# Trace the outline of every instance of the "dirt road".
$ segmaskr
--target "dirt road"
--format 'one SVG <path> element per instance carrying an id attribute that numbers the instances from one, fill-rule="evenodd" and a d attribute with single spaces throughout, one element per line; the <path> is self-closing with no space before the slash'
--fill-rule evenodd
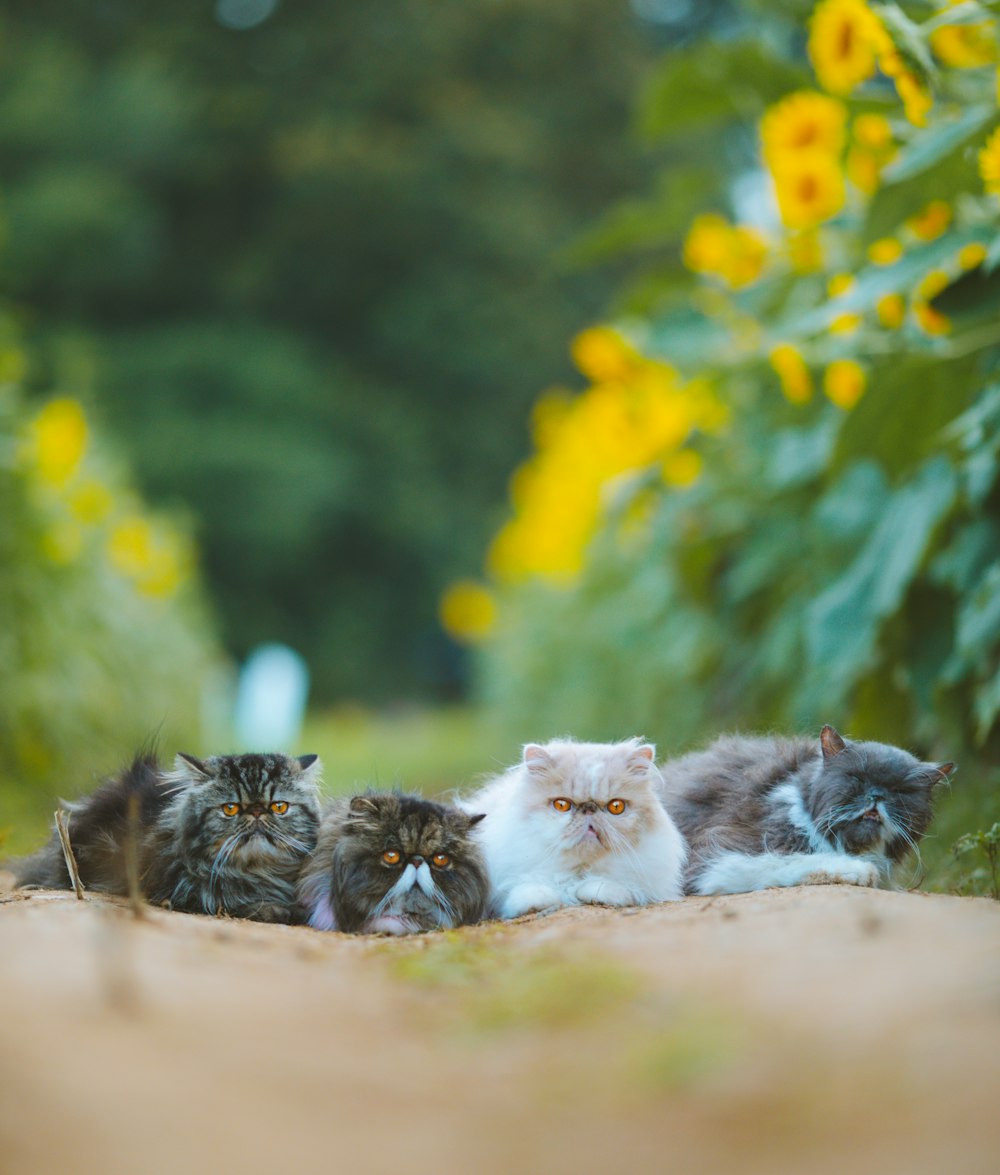
<path id="1" fill-rule="evenodd" d="M 409 940 L 373 940 L 152 911 L 139 920 L 117 903 L 58 894 L 0 894 L 0 1170 L 4 1175 L 306 1172 L 511 1172 L 838 1173 L 994 1175 L 1000 1170 L 1000 905 L 981 899 L 817 887 L 678 903 L 637 911 L 589 909 Z"/>

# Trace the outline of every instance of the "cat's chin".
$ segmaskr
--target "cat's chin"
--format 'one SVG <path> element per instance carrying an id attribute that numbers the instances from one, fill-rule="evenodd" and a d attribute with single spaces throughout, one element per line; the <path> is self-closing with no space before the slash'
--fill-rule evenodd
<path id="1" fill-rule="evenodd" d="M 257 833 L 252 835 L 234 851 L 233 857 L 242 863 L 246 864 L 256 861 L 269 861 L 285 855 L 286 850 L 274 842 L 267 836 L 261 833 Z"/>
<path id="2" fill-rule="evenodd" d="M 365 933 L 398 936 L 421 932 L 423 928 L 414 919 L 404 915 L 392 914 L 382 914 L 368 923 L 364 929 Z"/>
<path id="3" fill-rule="evenodd" d="M 607 853 L 607 847 L 596 830 L 589 827 L 585 832 L 578 836 L 564 848 L 565 853 L 580 860 L 591 860 Z"/>
<path id="4" fill-rule="evenodd" d="M 862 817 L 838 830 L 838 839 L 847 853 L 855 855 L 882 851 L 887 838 L 887 830 L 883 821 Z"/>

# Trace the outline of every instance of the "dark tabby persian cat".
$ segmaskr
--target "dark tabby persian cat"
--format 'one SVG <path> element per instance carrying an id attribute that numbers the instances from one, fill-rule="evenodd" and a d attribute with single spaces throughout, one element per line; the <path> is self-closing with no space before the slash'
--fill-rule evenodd
<path id="1" fill-rule="evenodd" d="M 876 742 L 850 742 L 831 726 L 824 727 L 819 741 L 803 738 L 724 736 L 703 750 L 671 760 L 662 769 L 665 806 L 688 840 L 690 850 L 685 877 L 686 893 L 699 894 L 731 893 L 802 884 L 841 883 L 874 886 L 890 878 L 892 867 L 916 846 L 931 822 L 933 789 L 954 770 L 954 763 L 924 763 L 899 748 Z"/>
<path id="2" fill-rule="evenodd" d="M 316 845 L 319 820 L 319 761 L 315 755 L 293 758 L 278 754 L 247 754 L 199 759 L 178 754 L 173 773 L 161 771 L 153 754 L 141 753 L 120 776 L 109 780 L 90 796 L 69 805 L 69 837 L 84 886 L 113 894 L 128 893 L 125 854 L 132 805 L 138 812 L 138 867 L 140 888 L 148 901 L 191 913 L 223 914 L 262 921 L 303 922 L 294 892 L 302 862 Z M 56 834 L 39 853 L 15 864 L 18 884 L 67 888 L 71 881 Z"/>
<path id="3" fill-rule="evenodd" d="M 490 892 L 481 851 L 470 831 L 484 817 L 407 794 L 371 792 L 333 803 L 324 813 L 314 857 L 304 867 L 299 885 L 299 901 L 306 911 L 309 925 L 322 930 L 401 935 L 476 923 L 484 914 Z"/>

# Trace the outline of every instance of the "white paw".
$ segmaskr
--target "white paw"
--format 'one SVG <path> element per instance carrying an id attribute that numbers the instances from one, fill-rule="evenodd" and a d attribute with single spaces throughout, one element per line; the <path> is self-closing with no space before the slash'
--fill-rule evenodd
<path id="1" fill-rule="evenodd" d="M 600 904 L 616 906 L 624 906 L 634 904 L 634 898 L 629 890 L 615 882 L 599 878 L 589 878 L 579 884 L 576 890 L 576 896 L 579 902 L 586 904 Z"/>
<path id="2" fill-rule="evenodd" d="M 390 935 L 399 936 L 416 932 L 416 926 L 412 921 L 396 915 L 384 914 L 369 922 L 364 929 L 365 933 Z"/>
<path id="3" fill-rule="evenodd" d="M 870 862 L 855 858 L 848 858 L 834 866 L 828 866 L 803 878 L 803 884 L 848 884 L 866 887 L 878 887 L 880 875 L 876 866 Z"/>
<path id="4" fill-rule="evenodd" d="M 515 918 L 525 914 L 549 909 L 563 904 L 559 893 L 551 887 L 535 883 L 527 883 L 514 887 L 500 904 L 500 917 L 504 919 Z"/>

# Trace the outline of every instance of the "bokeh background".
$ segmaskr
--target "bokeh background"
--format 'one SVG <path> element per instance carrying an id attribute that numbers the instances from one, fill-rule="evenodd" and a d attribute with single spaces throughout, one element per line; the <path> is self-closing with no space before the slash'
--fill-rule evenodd
<path id="1" fill-rule="evenodd" d="M 297 750 L 322 752 L 332 787 L 395 782 L 440 792 L 511 760 L 527 739 L 647 735 L 671 754 L 732 727 L 816 731 L 823 723 L 961 764 L 916 877 L 929 887 L 989 890 L 997 843 L 1000 686 L 1000 154 L 997 4 L 784 0 L 483 0 L 349 4 L 334 0 L 13 0 L 0 17 L 0 814 L 8 851 L 30 847 L 60 796 L 78 794 L 146 738 L 201 753 L 237 746 L 231 717 L 239 665 L 264 641 L 290 645 L 310 670 L 310 713 Z"/>

